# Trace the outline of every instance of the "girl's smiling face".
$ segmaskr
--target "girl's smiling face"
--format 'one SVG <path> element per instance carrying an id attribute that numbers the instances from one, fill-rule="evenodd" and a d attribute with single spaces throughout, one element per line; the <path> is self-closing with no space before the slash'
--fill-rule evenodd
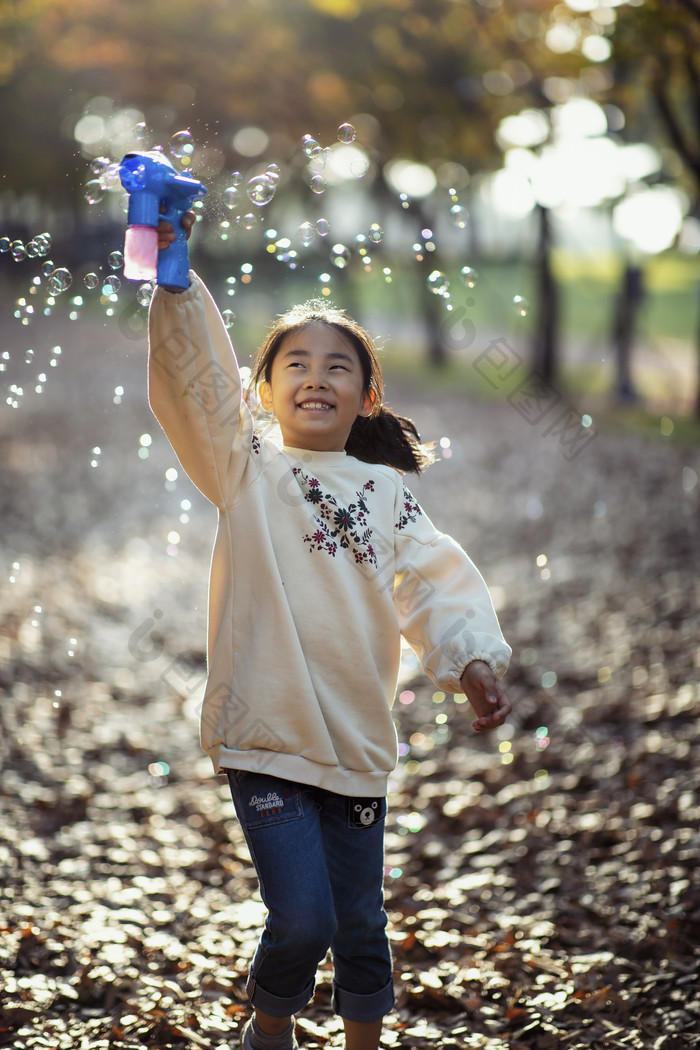
<path id="1" fill-rule="evenodd" d="M 259 396 L 265 410 L 274 413 L 281 429 L 285 445 L 317 451 L 342 451 L 357 415 L 370 415 L 374 400 L 373 392 L 365 390 L 363 373 L 358 354 L 350 339 L 335 327 L 321 322 L 314 322 L 284 335 L 273 361 L 269 380 L 260 384 Z"/>

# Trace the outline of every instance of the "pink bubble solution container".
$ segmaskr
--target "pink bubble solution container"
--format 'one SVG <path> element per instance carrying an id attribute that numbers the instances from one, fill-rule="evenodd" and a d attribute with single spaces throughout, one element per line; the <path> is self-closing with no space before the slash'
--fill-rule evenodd
<path id="1" fill-rule="evenodd" d="M 157 276 L 158 246 L 158 234 L 156 229 L 150 226 L 134 225 L 126 228 L 124 247 L 124 278 L 132 280 L 155 280 Z"/>

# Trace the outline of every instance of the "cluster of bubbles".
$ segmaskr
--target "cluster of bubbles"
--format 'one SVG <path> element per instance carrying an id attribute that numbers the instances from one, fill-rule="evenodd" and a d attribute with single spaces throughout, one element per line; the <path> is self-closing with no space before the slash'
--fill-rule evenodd
<path id="1" fill-rule="evenodd" d="M 86 304 L 85 293 L 93 293 L 108 317 L 113 317 L 122 285 L 123 252 L 110 251 L 104 265 L 79 276 L 49 258 L 52 246 L 51 234 L 43 232 L 26 241 L 0 236 L 0 254 L 8 254 L 18 263 L 38 259 L 41 269 L 32 279 L 28 293 L 17 300 L 14 315 L 23 326 L 29 326 L 40 311 L 49 317 L 60 296 L 68 303 L 69 319 L 78 320 Z M 330 220 L 323 216 L 298 222 L 297 229 L 287 234 L 271 228 L 264 231 L 265 250 L 278 262 L 293 271 L 320 255 L 325 256 L 325 269 L 321 267 L 316 277 L 323 295 L 331 295 L 334 275 L 358 263 L 366 274 L 374 270 L 373 255 L 385 237 L 381 223 L 371 222 L 366 230 L 344 241 L 333 237 Z M 226 217 L 219 225 L 219 236 L 225 241 L 231 233 L 252 231 L 259 227 L 262 213 L 275 199 L 283 174 L 278 164 L 271 162 L 248 176 L 234 170 L 219 195 Z M 105 155 L 92 159 L 83 197 L 90 206 L 101 204 L 107 194 L 121 193 L 118 204 L 125 213 L 129 202 L 121 186 L 119 162 Z M 298 143 L 309 189 L 317 197 L 326 191 L 326 166 L 333 156 L 333 147 L 323 146 L 315 136 L 306 133 Z M 427 270 L 427 288 L 451 311 L 460 287 L 472 291 L 480 278 L 476 270 L 465 264 L 456 276 L 435 268 Z M 193 165 L 197 150 L 192 132 L 186 128 L 173 134 L 165 149 L 161 146 L 152 147 L 167 155 L 185 171 Z M 433 229 L 424 228 L 412 246 L 415 260 L 423 263 L 438 249 Z M 470 218 L 455 189 L 449 189 L 449 219 L 457 229 L 466 230 Z M 243 263 L 239 274 L 226 279 L 226 296 L 233 296 L 240 284 L 249 285 L 253 279 L 253 264 Z M 139 306 L 147 308 L 155 291 L 155 282 L 140 283 L 134 295 Z M 356 141 L 356 128 L 345 122 L 337 128 L 337 142 L 346 148 Z M 148 149 L 153 133 L 144 122 L 133 129 L 137 149 Z M 16 408 L 22 403 L 26 388 L 16 383 L 8 389 L 7 403 Z M 511 303 L 516 314 L 525 318 L 530 307 L 525 296 L 515 295 Z M 229 306 L 221 311 L 227 328 L 234 326 L 236 314 Z M 45 387 L 48 370 L 37 374 L 33 387 L 40 394 Z M 389 265 L 380 267 L 380 279 L 389 284 L 395 278 Z M 412 203 L 407 193 L 399 193 L 399 204 L 408 211 Z M 56 347 L 51 353 L 49 368 L 57 365 L 62 348 Z M 123 387 L 115 388 L 113 404 L 122 404 Z M 0 353 L 0 372 L 6 371 L 9 353 Z M 26 350 L 25 363 L 33 363 L 34 350 Z M 360 177 L 368 170 L 361 166 L 350 175 Z M 93 467 L 99 463 L 99 454 L 93 450 Z M 201 210 L 204 202 L 197 201 L 194 208 Z M 147 448 L 141 446 L 141 455 L 148 456 Z M 452 454 L 448 446 L 444 453 L 445 458 Z"/>
<path id="2" fill-rule="evenodd" d="M 465 229 L 468 224 L 468 211 L 459 201 L 459 197 L 456 190 L 452 188 L 449 193 L 451 203 L 449 212 L 452 223 L 459 229 Z"/>
<path id="3" fill-rule="evenodd" d="M 383 231 L 379 223 L 372 223 L 367 234 L 358 234 L 353 245 L 331 240 L 329 220 L 320 218 L 313 222 L 307 219 L 298 225 L 295 235 L 283 235 L 268 230 L 265 234 L 267 251 L 279 262 L 293 270 L 300 266 L 300 253 L 326 239 L 328 247 L 328 260 L 331 267 L 342 271 L 350 265 L 354 252 L 358 255 L 365 272 L 372 271 L 372 259 L 369 249 L 383 240 Z M 274 200 L 281 178 L 280 166 L 270 162 L 265 169 L 247 177 L 240 171 L 232 172 L 220 196 L 226 210 L 233 214 L 219 222 L 219 237 L 225 242 L 233 231 L 253 231 L 258 225 L 261 211 Z M 299 144 L 307 169 L 309 187 L 314 194 L 321 195 L 327 188 L 323 172 L 332 152 L 332 147 L 324 147 L 313 134 L 304 134 Z M 93 163 L 88 200 L 96 202 L 109 190 L 119 186 L 118 165 L 107 157 L 99 157 Z M 171 157 L 185 167 L 191 166 L 195 152 L 195 144 L 191 131 L 187 129 L 175 132 L 168 145 Z M 441 298 L 447 311 L 454 309 L 454 291 L 447 276 L 441 270 L 432 270 L 426 279 L 429 291 Z M 449 219 L 459 230 L 467 229 L 469 218 L 467 208 L 461 203 L 456 188 L 449 191 Z M 412 246 L 416 260 L 421 262 L 437 248 L 433 231 L 425 228 Z M 356 127 L 346 121 L 337 128 L 337 142 L 347 147 L 356 141 Z M 460 273 L 461 282 L 469 291 L 476 286 L 478 274 L 472 267 L 463 266 Z M 530 305 L 522 295 L 513 297 L 513 310 L 521 317 L 526 316 Z M 137 294 L 138 303 L 147 305 L 153 289 L 143 285 Z M 146 124 L 140 124 L 134 131 L 137 141 L 145 141 L 151 133 Z M 400 193 L 399 198 L 402 207 L 408 209 L 411 204 L 408 194 Z M 384 282 L 392 283 L 391 267 L 381 269 Z M 324 272 L 318 278 L 323 286 L 329 285 L 332 277 Z M 202 201 L 194 206 L 202 208 Z"/>
<path id="4" fill-rule="evenodd" d="M 91 177 L 87 182 L 84 188 L 84 197 L 88 205 L 97 205 L 104 200 L 106 193 L 119 189 L 121 185 L 119 174 L 119 163 L 108 157 L 102 156 L 93 159 L 90 166 L 90 173 Z"/>
<path id="5" fill-rule="evenodd" d="M 70 269 L 64 266 L 58 266 L 49 258 L 41 263 L 40 273 L 33 278 L 28 294 L 34 298 L 40 290 L 45 291 L 47 296 L 43 314 L 50 317 L 56 299 L 68 291 L 74 284 L 74 276 Z M 104 277 L 93 270 L 83 275 L 82 284 L 87 291 L 99 291 L 102 297 L 113 302 L 122 285 L 121 280 L 115 271 L 123 268 L 124 258 L 121 250 L 113 250 L 108 255 L 107 264 L 111 272 Z M 8 237 L 0 237 L 0 253 L 10 253 L 17 263 L 48 255 L 52 245 L 52 238 L 48 232 L 37 235 L 25 244 L 18 240 L 11 241 Z M 31 323 L 37 311 L 33 302 L 22 296 L 16 302 L 15 317 L 25 326 Z M 146 282 L 137 289 L 137 300 L 141 305 L 148 306 L 155 284 Z M 79 309 L 85 304 L 81 295 L 75 295 L 71 300 L 72 309 L 68 316 L 75 320 L 80 316 Z"/>
<path id="6" fill-rule="evenodd" d="M 228 210 L 236 213 L 233 223 L 235 227 L 249 230 L 255 227 L 257 220 L 256 214 L 241 208 L 241 205 L 249 203 L 260 210 L 274 199 L 280 179 L 280 166 L 270 162 L 264 172 L 254 175 L 247 180 L 240 171 L 233 172 L 229 179 L 229 183 L 222 193 L 223 203 Z M 226 232 L 232 223 L 225 219 L 222 223 L 222 232 Z"/>
<path id="7" fill-rule="evenodd" d="M 8 254 L 18 263 L 40 260 L 39 272 L 32 277 L 27 294 L 18 297 L 14 305 L 14 316 L 23 327 L 27 327 L 40 315 L 50 318 L 60 296 L 68 302 L 68 319 L 79 320 L 85 305 L 83 294 L 65 295 L 71 290 L 76 291 L 76 278 L 68 267 L 59 265 L 48 257 L 53 245 L 52 238 L 48 231 L 34 236 L 26 242 L 8 237 L 0 237 L 0 254 Z M 113 316 L 122 282 L 116 271 L 123 267 L 124 259 L 120 249 L 109 252 L 104 269 L 88 272 L 82 276 L 82 292 L 97 292 L 108 316 Z M 15 383 L 8 385 L 4 401 L 12 408 L 19 408 L 30 390 L 37 394 L 44 393 L 50 369 L 58 366 L 63 348 L 56 346 L 50 349 L 47 370 L 38 372 L 35 378 L 26 385 Z M 153 293 L 154 283 L 144 283 L 137 289 L 136 298 L 140 305 L 147 306 Z M 10 351 L 3 351 L 0 355 L 0 372 L 6 372 L 10 363 Z M 32 347 L 23 351 L 25 365 L 35 364 L 35 352 Z M 99 465 L 99 450 L 93 449 L 92 467 Z M 121 404 L 121 398 L 115 396 L 114 403 Z"/>
<path id="8" fill-rule="evenodd" d="M 445 273 L 439 270 L 433 270 L 428 275 L 426 280 L 428 289 L 434 294 L 444 300 L 448 311 L 453 310 L 451 283 Z M 479 279 L 478 271 L 467 265 L 461 267 L 459 275 L 461 282 L 467 289 L 471 290 L 475 288 Z M 521 317 L 526 317 L 529 311 L 529 301 L 521 295 L 515 295 L 512 300 L 513 309 Z"/>
<path id="9" fill-rule="evenodd" d="M 435 269 L 430 272 L 426 279 L 428 289 L 434 294 L 444 300 L 448 311 L 453 310 L 453 295 L 451 283 L 446 274 L 442 271 Z M 459 276 L 461 284 L 469 290 L 475 288 L 479 278 L 478 272 L 469 266 L 463 266 L 460 271 Z M 431 250 L 427 245 L 433 245 L 433 241 L 426 241 L 426 250 Z M 428 234 L 431 231 L 423 231 Z"/>
<path id="10" fill-rule="evenodd" d="M 277 163 L 268 163 L 265 170 L 246 178 L 241 171 L 233 171 L 221 196 L 224 206 L 234 214 L 232 219 L 226 218 L 219 223 L 219 237 L 227 241 L 230 229 L 250 231 L 256 228 L 259 211 L 274 200 L 281 178 L 281 169 Z M 305 134 L 300 141 L 301 151 L 307 162 L 309 187 L 315 195 L 324 194 L 327 185 L 322 173 L 328 159 L 330 148 L 324 148 L 313 135 Z M 325 236 L 328 231 L 322 232 L 318 225 L 328 221 L 321 218 L 316 224 L 305 222 L 298 232 L 302 246 L 309 247 L 316 235 Z M 345 144 L 353 143 L 356 136 L 355 127 L 346 123 L 338 128 L 338 141 Z M 289 264 L 289 258 L 282 258 L 283 262 Z M 248 209 L 251 204 L 258 212 Z"/>
<path id="11" fill-rule="evenodd" d="M 46 232 L 35 235 L 26 243 L 20 239 L 11 240 L 8 236 L 0 237 L 0 252 L 5 253 L 9 252 L 16 262 L 21 262 L 27 259 L 42 257 L 48 255 L 52 242 L 51 235 Z"/>

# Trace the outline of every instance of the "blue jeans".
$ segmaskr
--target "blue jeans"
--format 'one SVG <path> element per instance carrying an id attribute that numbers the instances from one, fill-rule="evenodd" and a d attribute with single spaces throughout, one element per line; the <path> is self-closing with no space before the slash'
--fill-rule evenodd
<path id="1" fill-rule="evenodd" d="M 318 788 L 306 786 L 263 773 L 230 770 L 228 776 L 232 796 L 258 877 L 261 896 L 268 912 L 251 967 L 248 992 L 253 1006 L 274 1017 L 291 1016 L 307 1005 L 313 994 L 317 966 L 331 948 L 334 966 L 333 1008 L 342 1018 L 362 1022 L 376 1021 L 390 1011 L 394 1003 L 391 954 L 385 928 L 387 919 L 383 904 L 383 843 L 386 799 L 352 799 Z"/>

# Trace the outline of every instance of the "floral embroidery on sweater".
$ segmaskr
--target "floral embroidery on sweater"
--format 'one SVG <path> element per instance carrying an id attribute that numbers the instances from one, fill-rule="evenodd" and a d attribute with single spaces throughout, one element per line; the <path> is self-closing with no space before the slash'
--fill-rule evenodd
<path id="1" fill-rule="evenodd" d="M 369 509 L 364 497 L 367 492 L 374 491 L 374 480 L 369 480 L 356 493 L 357 501 L 343 508 L 329 492 L 324 494 L 318 478 L 307 475 L 298 467 L 293 467 L 293 472 L 300 485 L 306 501 L 314 505 L 317 511 L 313 516 L 317 527 L 313 535 L 304 535 L 304 541 L 309 543 L 309 550 L 323 550 L 335 557 L 338 547 L 348 549 L 353 555 L 356 563 L 368 563 L 376 567 L 377 557 L 371 542 L 372 531 L 368 524 Z"/>
<path id="2" fill-rule="evenodd" d="M 409 522 L 415 522 L 418 516 L 423 513 L 419 505 L 408 488 L 404 484 L 403 489 L 403 506 L 396 526 L 397 530 L 403 530 Z"/>

